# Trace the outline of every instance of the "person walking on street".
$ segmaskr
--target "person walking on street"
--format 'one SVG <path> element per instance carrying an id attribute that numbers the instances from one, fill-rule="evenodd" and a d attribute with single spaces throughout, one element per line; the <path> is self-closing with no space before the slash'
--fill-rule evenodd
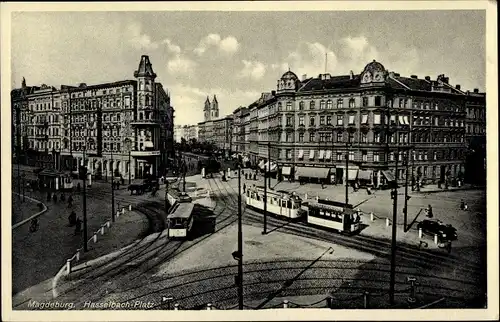
<path id="1" fill-rule="evenodd" d="M 75 226 L 75 232 L 74 234 L 76 235 L 80 233 L 81 231 L 81 226 L 82 222 L 80 218 L 79 217 L 76 219 Z"/>
<path id="2" fill-rule="evenodd" d="M 246 190 L 246 185 L 244 182 L 243 187 L 243 191 L 245 194 Z"/>
<path id="3" fill-rule="evenodd" d="M 76 220 L 77 220 L 75 211 L 72 211 L 68 217 L 69 225 L 70 227 L 76 224 Z"/>
<path id="4" fill-rule="evenodd" d="M 431 206 L 429 203 L 427 210 L 427 217 L 432 218 L 433 218 L 433 211 Z"/>
<path id="5" fill-rule="evenodd" d="M 55 192 L 53 195 L 53 199 L 54 203 L 57 203 L 57 195 Z"/>
<path id="6" fill-rule="evenodd" d="M 68 199 L 68 208 L 71 208 L 72 207 L 73 199 L 72 195 L 70 195 Z"/>

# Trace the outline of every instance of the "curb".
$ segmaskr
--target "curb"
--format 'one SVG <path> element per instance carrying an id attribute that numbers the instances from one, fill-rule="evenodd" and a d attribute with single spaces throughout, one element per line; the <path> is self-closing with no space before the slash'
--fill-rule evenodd
<path id="1" fill-rule="evenodd" d="M 13 230 L 27 223 L 33 219 L 41 215 L 47 211 L 48 209 L 46 205 L 42 202 L 38 200 L 34 199 L 30 197 L 25 196 L 25 198 L 29 199 L 37 203 L 41 203 L 42 204 L 44 208 L 43 210 L 20 222 L 12 226 L 12 230 Z M 14 194 L 19 195 L 18 193 L 12 192 Z"/>
<path id="2" fill-rule="evenodd" d="M 433 193 L 450 192 L 463 191 L 478 190 L 482 190 L 486 188 L 487 187 L 470 187 L 468 188 L 464 188 L 446 189 L 448 190 L 442 189 L 438 190 L 420 191 L 413 191 L 412 194 L 428 194 Z"/>

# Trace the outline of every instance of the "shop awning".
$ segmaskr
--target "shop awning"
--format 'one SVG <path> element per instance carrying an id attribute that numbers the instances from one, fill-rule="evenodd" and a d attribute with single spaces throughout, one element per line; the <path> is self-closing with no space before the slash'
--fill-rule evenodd
<path id="1" fill-rule="evenodd" d="M 264 169 L 265 161 L 263 160 L 261 160 L 258 165 L 259 168 Z"/>
<path id="2" fill-rule="evenodd" d="M 298 158 L 301 159 L 303 158 L 304 154 L 304 150 L 299 150 L 299 153 Z"/>
<path id="3" fill-rule="evenodd" d="M 289 176 L 291 173 L 291 167 L 283 167 L 282 170 L 282 175 L 284 175 Z"/>
<path id="4" fill-rule="evenodd" d="M 395 181 L 395 177 L 393 173 L 392 172 L 387 170 L 383 170 L 382 173 L 386 179 L 390 182 Z"/>
<path id="5" fill-rule="evenodd" d="M 269 162 L 266 162 L 262 168 L 265 169 L 270 172 L 274 172 L 277 171 L 277 164 L 275 162 L 271 161 L 269 165 Z"/>
<path id="6" fill-rule="evenodd" d="M 319 160 L 324 159 L 325 150 L 324 152 L 324 150 L 320 150 L 319 155 L 319 159 L 321 159 Z"/>
<path id="7" fill-rule="evenodd" d="M 297 166 L 296 171 L 298 177 L 318 178 L 322 179 L 326 178 L 329 174 L 330 170 L 329 168 L 323 168 L 303 167 L 298 167 Z"/>
<path id="8" fill-rule="evenodd" d="M 348 180 L 356 180 L 357 178 L 358 173 L 358 169 L 349 169 L 348 172 Z"/>
<path id="9" fill-rule="evenodd" d="M 358 173 L 358 179 L 361 180 L 371 180 L 372 175 L 373 171 L 371 170 L 359 170 Z"/>
<path id="10" fill-rule="evenodd" d="M 245 156 L 243 159 L 243 162 L 248 162 L 251 160 L 249 158 Z"/>
<path id="11" fill-rule="evenodd" d="M 154 146 L 152 141 L 145 141 L 144 143 L 144 147 L 147 148 L 153 148 Z"/>
<path id="12" fill-rule="evenodd" d="M 315 151 L 316 150 L 310 150 L 309 159 L 314 159 Z"/>
<path id="13" fill-rule="evenodd" d="M 328 150 L 326 152 L 326 158 L 327 160 L 331 159 L 332 151 Z"/>

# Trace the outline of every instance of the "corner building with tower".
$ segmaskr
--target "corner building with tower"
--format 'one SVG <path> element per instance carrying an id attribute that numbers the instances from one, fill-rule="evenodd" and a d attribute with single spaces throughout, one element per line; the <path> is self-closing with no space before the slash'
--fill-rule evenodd
<path id="1" fill-rule="evenodd" d="M 143 54 L 133 79 L 95 85 L 81 84 L 77 86 L 61 85 L 60 89 L 47 85 L 27 87 L 23 78 L 22 88 L 11 91 L 12 114 L 17 116 L 13 121 L 13 151 L 20 151 L 17 155 L 20 163 L 46 168 L 53 168 L 63 171 L 76 171 L 79 165 L 86 163 L 88 171 L 97 178 L 108 176 L 121 176 L 127 180 L 130 174 L 131 179 L 162 175 L 173 156 L 173 141 L 174 109 L 170 103 L 170 94 L 166 92 L 161 83 L 155 82 L 156 76 L 148 56 Z"/>
<path id="2" fill-rule="evenodd" d="M 467 160 L 471 153 L 466 129 L 474 127 L 474 134 L 484 139 L 486 134 L 485 114 L 486 96 L 475 88 L 473 92 L 463 91 L 459 85 L 452 86 L 445 74 L 432 79 L 428 76 L 421 78 L 415 75 L 404 77 L 397 73 L 388 71 L 381 63 L 374 61 L 366 65 L 360 74 L 333 76 L 327 73 L 309 79 L 305 74 L 300 80 L 291 70 L 287 72 L 278 80 L 276 90 L 264 94 L 243 112 L 234 116 L 242 118 L 234 125 L 244 128 L 236 128 L 235 145 L 244 158 L 254 165 L 261 165 L 269 159 L 274 165 L 270 168 L 286 177 L 328 181 L 332 183 L 344 183 L 348 171 L 348 180 L 359 180 L 368 185 L 379 187 L 392 180 L 405 180 L 407 163 L 411 180 L 424 180 L 429 183 L 447 182 L 470 172 L 485 177 L 485 167 L 469 166 Z M 346 155 L 349 158 L 346 172 Z"/>

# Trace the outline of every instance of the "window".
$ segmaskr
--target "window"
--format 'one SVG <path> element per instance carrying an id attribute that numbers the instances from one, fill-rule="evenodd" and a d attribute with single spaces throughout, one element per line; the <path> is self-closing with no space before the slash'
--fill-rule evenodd
<path id="1" fill-rule="evenodd" d="M 381 106 L 382 104 L 381 96 L 376 96 L 375 99 L 375 106 Z"/>
<path id="2" fill-rule="evenodd" d="M 278 111 L 281 111 L 282 109 L 282 104 L 280 101 L 278 104 Z"/>
<path id="3" fill-rule="evenodd" d="M 303 126 L 304 124 L 304 116 L 299 116 L 299 126 Z"/>
<path id="4" fill-rule="evenodd" d="M 355 99 L 351 98 L 349 101 L 349 108 L 354 108 L 355 106 Z"/>
<path id="5" fill-rule="evenodd" d="M 315 133 L 310 133 L 309 136 L 309 142 L 315 142 Z"/>
<path id="6" fill-rule="evenodd" d="M 379 114 L 374 114 L 374 122 L 372 123 L 377 124 L 381 124 L 381 115 Z"/>
<path id="7" fill-rule="evenodd" d="M 291 126 L 292 124 L 292 116 L 287 116 L 286 119 L 286 124 L 287 126 Z"/>
<path id="8" fill-rule="evenodd" d="M 368 154 L 367 156 L 367 151 L 362 151 L 362 160 L 363 162 L 367 162 L 368 160 L 368 156 L 367 158 Z"/>
<path id="9" fill-rule="evenodd" d="M 332 109 L 333 108 L 333 104 L 332 100 L 328 100 L 327 103 L 327 109 Z"/>
<path id="10" fill-rule="evenodd" d="M 304 140 L 304 133 L 299 133 L 299 142 L 303 142 Z"/>
<path id="11" fill-rule="evenodd" d="M 304 105 L 305 105 L 303 101 L 302 100 L 299 104 L 299 110 L 304 110 Z"/>
<path id="12" fill-rule="evenodd" d="M 291 102 L 287 102 L 286 105 L 286 109 L 287 111 L 291 111 L 292 109 L 292 103 Z"/>
<path id="13" fill-rule="evenodd" d="M 362 124 L 367 124 L 368 122 L 368 114 L 362 114 L 361 121 Z"/>
<path id="14" fill-rule="evenodd" d="M 315 108 L 315 101 L 310 101 L 310 108 L 309 106 L 310 110 L 314 110 Z"/>
<path id="15" fill-rule="evenodd" d="M 291 149 L 287 149 L 286 152 L 286 157 L 287 159 L 291 159 L 292 157 L 292 151 Z"/>
<path id="16" fill-rule="evenodd" d="M 332 116 L 327 116 L 327 121 L 325 122 L 329 125 L 333 124 L 332 123 Z"/>
<path id="17" fill-rule="evenodd" d="M 368 105 L 368 99 L 367 97 L 363 97 L 362 100 L 362 107 L 367 107 Z"/>
<path id="18" fill-rule="evenodd" d="M 325 125 L 325 116 L 320 116 L 320 125 Z"/>
<path id="19" fill-rule="evenodd" d="M 320 133 L 319 137 L 319 141 L 321 142 L 325 142 L 325 133 Z"/>
<path id="20" fill-rule="evenodd" d="M 337 153 L 337 161 L 342 161 L 343 159 L 343 154 L 341 153 Z"/>
<path id="21" fill-rule="evenodd" d="M 379 162 L 380 160 L 379 154 L 378 152 L 374 152 L 373 157 L 373 161 L 375 162 Z"/>
<path id="22" fill-rule="evenodd" d="M 349 160 L 352 161 L 354 160 L 354 151 L 349 151 Z"/>
<path id="23" fill-rule="evenodd" d="M 337 115 L 337 125 L 343 125 L 343 115 Z"/>
<path id="24" fill-rule="evenodd" d="M 286 142 L 292 142 L 292 137 L 290 133 L 286 133 Z"/>
<path id="25" fill-rule="evenodd" d="M 340 131 L 338 134 L 337 132 L 337 142 L 342 142 L 343 140 L 343 135 Z"/>
<path id="26" fill-rule="evenodd" d="M 355 122 L 355 115 L 349 115 L 348 121 L 349 123 L 347 124 L 354 124 Z"/>
<path id="27" fill-rule="evenodd" d="M 337 102 L 337 108 L 343 108 L 343 99 L 338 99 Z"/>
<path id="28" fill-rule="evenodd" d="M 367 134 L 365 133 L 361 133 L 361 142 L 363 143 L 367 143 Z"/>
<path id="29" fill-rule="evenodd" d="M 374 142 L 376 143 L 380 143 L 381 134 L 379 132 L 375 132 L 377 133 L 374 133 Z"/>
<path id="30" fill-rule="evenodd" d="M 320 103 L 320 110 L 326 109 L 325 108 L 325 101 L 321 100 Z"/>
<path id="31" fill-rule="evenodd" d="M 310 126 L 315 126 L 315 117 L 314 116 L 310 116 L 310 123 L 309 121 L 310 125 L 309 123 Z"/>
<path id="32" fill-rule="evenodd" d="M 354 132 L 349 132 L 348 138 L 348 142 L 354 142 Z"/>
<path id="33" fill-rule="evenodd" d="M 394 161 L 394 156 L 395 158 L 394 153 L 395 152 L 390 152 L 389 155 L 389 159 L 390 161 Z"/>

